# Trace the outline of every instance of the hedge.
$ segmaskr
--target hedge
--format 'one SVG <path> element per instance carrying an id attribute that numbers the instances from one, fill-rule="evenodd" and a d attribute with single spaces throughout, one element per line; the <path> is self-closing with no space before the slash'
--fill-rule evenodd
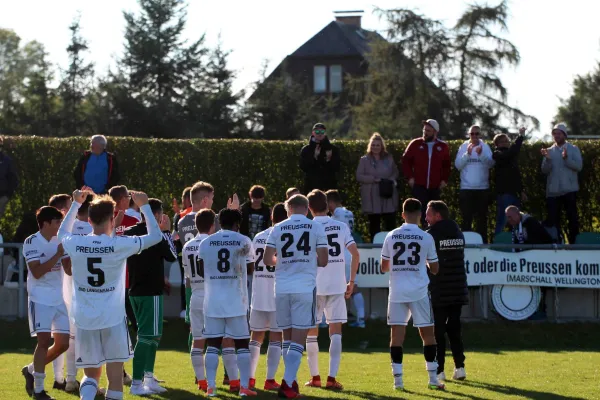
<path id="1" fill-rule="evenodd" d="M 267 188 L 267 202 L 271 204 L 283 200 L 288 187 L 302 185 L 303 177 L 298 167 L 298 154 L 305 141 L 219 140 L 175 140 L 124 138 L 109 138 L 109 151 L 114 151 L 119 160 L 122 182 L 130 188 L 146 191 L 149 195 L 162 199 L 169 208 L 173 197 L 179 199 L 183 188 L 199 180 L 211 182 L 216 188 L 214 208 L 224 207 L 228 196 L 235 192 L 244 200 L 252 184 L 261 184 Z M 53 193 L 71 193 L 74 188 L 73 170 L 83 150 L 89 147 L 89 139 L 80 137 L 61 139 L 33 137 L 5 137 L 5 150 L 13 159 L 19 172 L 19 187 L 0 223 L 0 228 L 5 238 L 11 238 L 24 212 L 32 211 L 45 204 Z M 600 146 L 598 142 L 582 141 L 574 143 L 581 148 L 584 160 L 578 204 L 582 231 L 593 231 L 598 225 L 600 182 Z M 355 178 L 356 167 L 366 148 L 366 141 L 335 141 L 341 152 L 342 168 L 339 178 L 340 189 L 347 199 L 345 205 L 355 213 L 358 229 L 366 238 L 367 234 L 366 218 L 361 214 L 359 188 Z M 529 198 L 523 208 L 540 218 L 545 217 L 545 178 L 540 172 L 541 161 L 540 148 L 548 144 L 536 143 L 523 147 L 520 161 L 524 184 Z M 457 220 L 461 219 L 458 206 L 459 172 L 453 167 L 449 184 L 441 196 L 448 204 Z M 388 141 L 386 146 L 399 165 L 408 141 Z M 493 231 L 495 223 L 495 196 L 490 200 L 489 231 Z M 411 192 L 403 180 L 399 187 L 400 199 L 407 198 Z M 452 156 L 456 154 L 460 141 L 450 142 Z"/>

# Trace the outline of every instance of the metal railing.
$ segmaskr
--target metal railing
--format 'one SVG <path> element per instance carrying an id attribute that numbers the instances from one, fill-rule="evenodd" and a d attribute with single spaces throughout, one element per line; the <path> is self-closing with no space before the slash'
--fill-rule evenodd
<path id="1" fill-rule="evenodd" d="M 22 243 L 0 243 L 0 248 L 16 248 L 18 251 L 17 259 L 18 271 L 18 285 L 17 314 L 19 318 L 25 318 L 26 316 L 25 308 L 26 303 L 25 288 L 25 276 L 26 266 L 22 251 L 23 245 Z"/>

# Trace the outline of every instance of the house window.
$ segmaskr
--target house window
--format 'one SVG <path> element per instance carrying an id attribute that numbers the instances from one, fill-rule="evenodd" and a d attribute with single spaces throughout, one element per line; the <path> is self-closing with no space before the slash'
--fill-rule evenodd
<path id="1" fill-rule="evenodd" d="M 329 67 L 329 88 L 331 93 L 338 93 L 342 92 L 343 77 L 342 74 L 342 65 L 333 65 Z"/>
<path id="2" fill-rule="evenodd" d="M 314 66 L 314 81 L 313 85 L 315 93 L 323 93 L 327 91 L 327 66 Z"/>

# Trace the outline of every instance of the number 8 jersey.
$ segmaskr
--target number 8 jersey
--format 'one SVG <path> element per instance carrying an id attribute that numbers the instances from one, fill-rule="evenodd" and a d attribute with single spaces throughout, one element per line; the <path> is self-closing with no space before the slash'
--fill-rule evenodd
<path id="1" fill-rule="evenodd" d="M 382 249 L 382 259 L 390 261 L 389 296 L 389 302 L 396 303 L 401 303 L 417 301 L 427 296 L 429 280 L 427 270 L 427 262 L 438 262 L 434 239 L 429 233 L 420 229 L 417 225 L 406 223 L 387 234 Z"/>

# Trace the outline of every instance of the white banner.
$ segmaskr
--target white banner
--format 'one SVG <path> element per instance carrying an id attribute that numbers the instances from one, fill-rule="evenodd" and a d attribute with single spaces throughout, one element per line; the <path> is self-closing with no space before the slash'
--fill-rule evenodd
<path id="1" fill-rule="evenodd" d="M 582 288 L 600 288 L 600 251 L 588 250 L 530 250 L 518 253 L 503 252 L 487 249 L 465 249 L 465 264 L 469 286 L 492 285 L 515 285 Z M 357 280 L 357 285 L 365 288 L 388 287 L 389 280 L 388 274 L 382 272 L 380 263 L 381 247 L 375 248 L 358 248 L 361 256 Z"/>

